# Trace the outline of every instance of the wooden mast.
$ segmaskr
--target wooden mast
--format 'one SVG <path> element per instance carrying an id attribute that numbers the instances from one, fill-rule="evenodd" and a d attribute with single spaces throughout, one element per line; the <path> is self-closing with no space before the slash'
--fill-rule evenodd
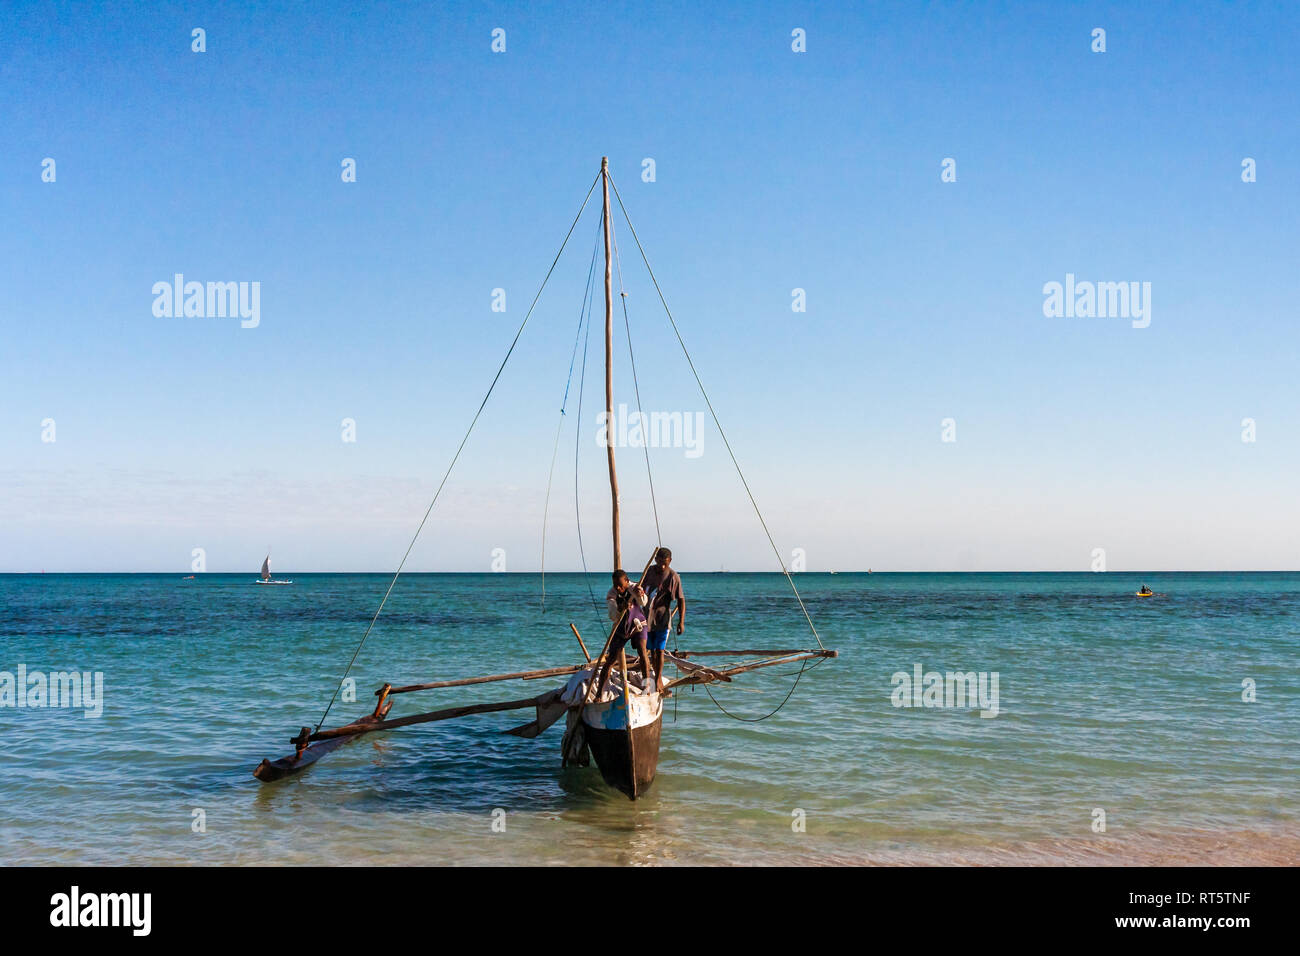
<path id="1" fill-rule="evenodd" d="M 610 205 L 607 157 L 602 157 L 603 221 L 605 260 L 604 288 L 605 294 L 605 382 L 606 404 L 606 435 L 608 466 L 612 505 L 613 569 L 622 568 L 618 483 L 615 466 L 615 421 L 613 415 L 613 381 L 612 377 L 613 335 L 611 236 Z"/>

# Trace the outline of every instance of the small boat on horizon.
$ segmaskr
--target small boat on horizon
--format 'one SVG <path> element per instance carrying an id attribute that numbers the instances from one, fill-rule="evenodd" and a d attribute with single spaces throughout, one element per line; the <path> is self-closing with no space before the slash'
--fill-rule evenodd
<path id="1" fill-rule="evenodd" d="M 260 577 L 254 582 L 263 585 L 291 585 L 294 581 L 288 580 L 274 579 L 271 574 L 269 553 L 268 553 L 261 568 Z"/>

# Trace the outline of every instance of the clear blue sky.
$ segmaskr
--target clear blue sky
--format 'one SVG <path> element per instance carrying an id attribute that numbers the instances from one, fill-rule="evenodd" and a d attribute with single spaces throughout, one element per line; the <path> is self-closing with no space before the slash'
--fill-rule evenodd
<path id="1" fill-rule="evenodd" d="M 414 4 L 158 4 L 6 4 L 0 27 L 0 570 L 186 570 L 193 547 L 206 548 L 209 570 L 255 570 L 268 544 L 285 570 L 390 570 L 395 564 L 605 154 L 721 418 L 784 553 L 803 547 L 809 569 L 1081 569 L 1104 547 L 1109 568 L 1297 568 L 1297 301 L 1300 45 L 1294 4 Z M 536 569 L 547 474 L 596 220 L 589 209 L 411 561 L 413 570 L 486 570 L 497 547 L 511 570 Z M 776 568 L 712 423 L 698 458 L 661 448 L 652 453 L 665 537 L 685 570 Z M 646 410 L 705 411 L 624 229 L 621 248 Z M 154 317 L 152 285 L 178 272 L 193 280 L 261 282 L 261 321 Z M 1119 318 L 1044 318 L 1042 286 L 1066 277 L 1152 283 L 1150 328 Z M 593 416 L 602 384 L 591 374 L 582 429 L 584 527 L 593 568 L 608 563 L 608 504 Z M 548 566 L 574 569 L 572 401 L 553 489 Z M 653 545 L 641 453 L 620 449 L 629 555 Z M 620 327 L 619 400 L 633 402 Z M 340 182 L 342 158 L 357 159 L 358 182 Z M 191 28 L 205 28 L 207 52 L 191 53 Z M 507 52 L 490 52 L 492 28 L 506 29 Z M 1241 182 L 1242 158 L 1256 159 L 1258 182 Z M 807 53 L 791 52 L 792 29 L 807 30 Z M 1106 29 L 1106 53 L 1090 51 L 1092 28 Z M 956 159 L 957 182 L 939 181 L 944 158 Z M 43 158 L 56 159 L 57 182 L 41 182 Z M 656 160 L 657 182 L 640 181 L 643 158 Z M 807 312 L 791 311 L 793 288 L 807 290 Z M 495 287 L 507 289 L 507 312 L 490 310 Z M 340 440 L 345 417 L 357 420 L 357 442 Z M 1257 442 L 1240 440 L 1245 417 L 1257 421 Z M 947 417 L 956 420 L 957 442 L 939 441 Z M 41 442 L 45 418 L 56 421 L 56 442 Z"/>

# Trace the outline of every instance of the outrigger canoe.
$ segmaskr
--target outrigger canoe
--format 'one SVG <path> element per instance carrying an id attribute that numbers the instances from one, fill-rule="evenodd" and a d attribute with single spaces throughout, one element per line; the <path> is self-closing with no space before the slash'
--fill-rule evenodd
<path id="1" fill-rule="evenodd" d="M 380 614 L 479 417 L 475 414 L 407 549 L 324 710 L 315 730 L 305 726 L 292 741 L 297 750 L 292 756 L 262 762 L 253 773 L 261 781 L 272 781 L 294 774 L 346 742 L 366 734 L 478 714 L 533 709 L 536 718 L 502 732 L 531 740 L 564 716 L 567 730 L 561 743 L 561 766 L 586 766 L 593 756 L 605 782 L 633 800 L 643 795 L 655 781 L 662 732 L 663 698 L 676 688 L 730 681 L 733 676 L 761 668 L 799 664 L 799 673 L 838 654 L 824 646 L 775 542 L 768 539 L 817 647 L 804 649 L 756 649 L 677 651 L 664 656 L 682 675 L 663 686 L 633 688 L 624 647 L 613 644 L 627 613 L 626 601 L 620 615 L 617 606 L 604 647 L 593 659 L 575 626 L 569 625 L 583 652 L 583 663 L 513 673 L 434 681 L 396 687 L 386 682 L 378 691 L 375 712 L 344 726 L 322 729 L 326 718 Z M 532 303 L 536 304 L 597 186 L 601 185 L 604 264 L 605 415 L 612 422 L 614 413 L 613 288 L 616 250 L 610 194 L 612 189 L 650 278 L 659 289 L 604 159 Z M 520 699 L 448 707 L 388 719 L 389 695 L 511 680 L 532 680 L 565 676 L 566 685 Z M 622 568 L 620 512 L 614 441 L 609 441 L 606 451 L 610 490 L 612 560 L 607 570 Z M 567 401 L 583 327 L 590 331 L 594 316 L 598 238 L 593 248 L 565 394 Z M 530 306 L 478 409 L 482 413 L 532 312 Z M 661 291 L 660 301 L 706 404 L 708 397 Z M 707 655 L 738 660 L 729 666 L 707 667 L 686 658 Z M 269 552 L 263 563 L 259 584 L 288 584 L 271 578 Z M 643 585 L 660 549 L 656 516 L 656 548 L 641 574 Z M 600 673 L 618 662 L 618 680 L 600 681 Z M 619 266 L 620 296 L 628 328 L 626 295 Z M 731 456 L 742 484 L 749 489 L 735 456 Z M 759 523 L 767 527 L 751 496 Z M 581 410 L 582 378 L 576 387 Z M 673 613 L 667 613 L 664 626 L 672 622 Z M 647 480 L 653 485 L 647 456 Z M 685 612 L 679 599 L 676 614 Z"/>

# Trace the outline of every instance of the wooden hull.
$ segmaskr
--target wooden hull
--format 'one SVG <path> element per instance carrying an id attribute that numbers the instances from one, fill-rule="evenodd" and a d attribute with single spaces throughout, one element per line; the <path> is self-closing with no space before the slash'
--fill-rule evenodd
<path id="1" fill-rule="evenodd" d="M 658 719 L 651 724 L 630 730 L 604 730 L 587 726 L 585 730 L 588 745 L 605 782 L 634 800 L 646 793 L 656 777 L 662 720 Z"/>
<path id="2" fill-rule="evenodd" d="M 662 725 L 662 699 L 656 694 L 646 698 L 634 698 L 630 721 L 625 700 L 621 698 L 584 708 L 583 719 L 586 741 L 605 782 L 634 800 L 646 793 L 656 777 Z"/>

